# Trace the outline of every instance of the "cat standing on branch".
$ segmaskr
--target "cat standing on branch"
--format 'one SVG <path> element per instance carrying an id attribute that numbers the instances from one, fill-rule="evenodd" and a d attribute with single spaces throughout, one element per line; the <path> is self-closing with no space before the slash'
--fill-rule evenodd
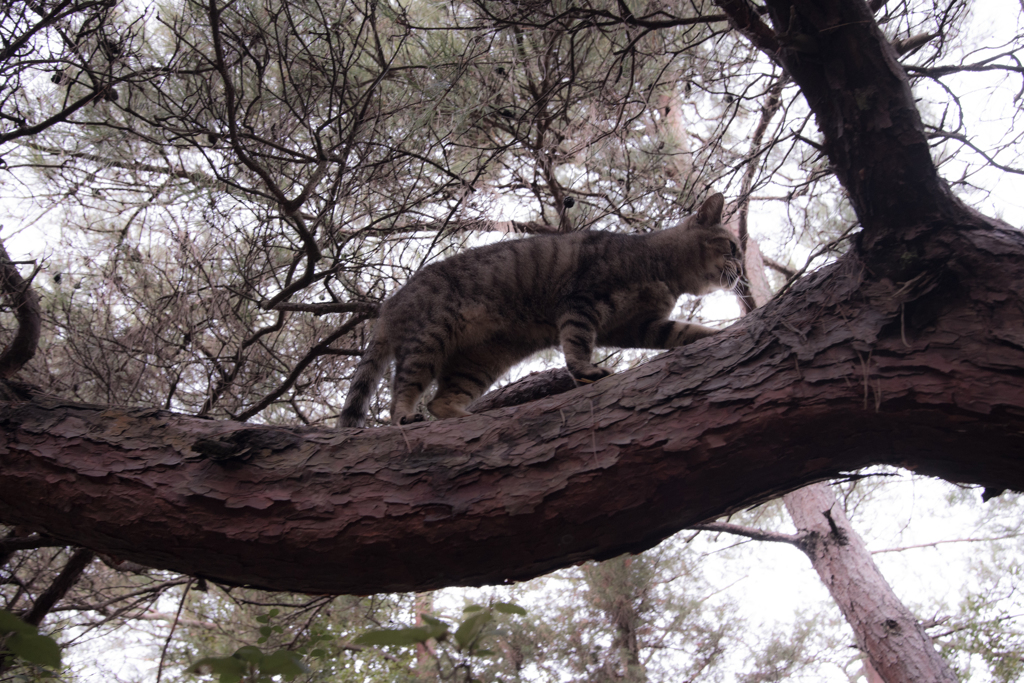
<path id="1" fill-rule="evenodd" d="M 715 193 L 679 226 L 651 234 L 627 235 L 596 231 L 531 237 L 472 249 L 424 268 L 382 305 L 371 340 L 355 372 L 340 420 L 341 427 L 363 427 L 368 402 L 391 358 L 395 360 L 391 410 L 392 424 L 406 424 L 424 419 L 415 407 L 434 380 L 439 386 L 427 409 L 438 418 L 467 416 L 465 407 L 515 364 L 540 350 L 561 344 L 569 371 L 578 381 L 593 382 L 611 373 L 592 363 L 593 346 L 670 349 L 716 333 L 717 329 L 668 319 L 682 293 L 696 295 L 735 287 L 743 271 L 738 239 L 721 225 L 724 197 Z"/>

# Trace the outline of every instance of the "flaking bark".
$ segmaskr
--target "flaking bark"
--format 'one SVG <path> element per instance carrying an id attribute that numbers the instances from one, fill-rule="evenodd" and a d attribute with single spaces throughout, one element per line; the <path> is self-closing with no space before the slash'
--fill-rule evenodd
<path id="1" fill-rule="evenodd" d="M 160 411 L 75 406 L 41 400 L 3 405 L 0 426 L 0 517 L 117 557 L 229 582 L 300 591 L 366 593 L 523 579 L 578 561 L 645 549 L 679 529 L 874 462 L 900 465 L 928 474 L 1000 488 L 1024 488 L 1024 394 L 1018 384 L 1024 368 L 1024 313 L 1009 284 L 1024 279 L 1024 241 L 1017 232 L 995 229 L 958 232 L 975 240 L 987 266 L 969 279 L 952 273 L 902 284 L 869 280 L 865 264 L 852 256 L 801 281 L 785 298 L 751 314 L 718 336 L 658 357 L 642 367 L 557 396 L 458 420 L 361 430 L 262 427 L 184 417 Z"/>

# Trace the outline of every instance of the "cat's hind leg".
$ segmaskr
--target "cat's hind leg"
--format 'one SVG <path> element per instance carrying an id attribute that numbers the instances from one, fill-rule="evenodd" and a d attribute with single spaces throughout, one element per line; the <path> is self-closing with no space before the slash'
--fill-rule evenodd
<path id="1" fill-rule="evenodd" d="M 398 352 L 395 359 L 395 371 L 392 387 L 391 424 L 398 425 L 420 421 L 424 418 L 417 410 L 417 405 L 420 398 L 432 382 L 437 373 L 436 354 L 427 352 Z"/>
<path id="2" fill-rule="evenodd" d="M 433 399 L 427 406 L 431 414 L 440 419 L 467 416 L 466 406 L 481 395 L 507 370 L 516 359 L 510 360 L 503 355 L 483 348 L 464 352 L 449 360 L 438 379 L 438 390 Z"/>

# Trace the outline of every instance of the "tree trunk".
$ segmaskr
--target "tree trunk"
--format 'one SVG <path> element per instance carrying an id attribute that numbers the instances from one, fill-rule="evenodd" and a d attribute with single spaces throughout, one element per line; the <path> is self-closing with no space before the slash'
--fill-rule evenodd
<path id="1" fill-rule="evenodd" d="M 801 546 L 853 630 L 859 647 L 867 654 L 872 667 L 886 683 L 908 683 L 920 681 L 956 683 L 957 678 L 935 649 L 932 641 L 916 618 L 899 600 L 874 563 L 863 541 L 853 528 L 829 486 L 817 484 L 787 494 L 783 499 L 802 539 Z"/>
<path id="2" fill-rule="evenodd" d="M 798 547 L 806 554 L 855 634 L 858 645 L 867 656 L 866 672 L 885 683 L 909 683 L 927 681 L 954 683 L 957 679 L 915 617 L 901 602 L 875 564 L 863 540 L 850 523 L 829 484 L 818 482 L 786 494 L 783 501 L 797 529 Z M 762 257 L 755 241 L 747 239 L 744 257 L 748 297 L 756 308 L 767 305 L 769 288 Z"/>
<path id="3" fill-rule="evenodd" d="M 582 571 L 587 587 L 586 599 L 590 606 L 601 613 L 612 636 L 610 646 L 603 651 L 600 668 L 589 680 L 594 682 L 645 683 L 648 679 L 645 665 L 641 658 L 640 628 L 644 620 L 637 607 L 647 601 L 653 574 L 645 571 L 645 565 L 641 565 L 639 577 L 634 562 L 647 563 L 646 559 L 629 556 L 621 556 L 602 563 L 588 564 L 583 567 Z"/>
<path id="4" fill-rule="evenodd" d="M 960 205 L 936 174 L 905 75 L 863 2 L 844 0 L 773 0 L 769 4 L 780 31 L 800 31 L 815 53 L 780 47 L 777 55 L 803 90 L 824 134 L 824 145 L 864 225 L 863 237 L 847 257 L 800 280 L 785 295 L 717 335 L 581 389 L 516 408 L 401 428 L 347 430 L 265 427 L 189 418 L 161 411 L 74 405 L 21 394 L 0 405 L 0 518 L 113 556 L 219 580 L 285 590 L 366 593 L 525 579 L 579 561 L 646 549 L 675 531 L 862 466 L 885 462 L 954 481 L 1024 490 L 1024 310 L 1018 288 L 1024 277 L 1024 235 Z"/>

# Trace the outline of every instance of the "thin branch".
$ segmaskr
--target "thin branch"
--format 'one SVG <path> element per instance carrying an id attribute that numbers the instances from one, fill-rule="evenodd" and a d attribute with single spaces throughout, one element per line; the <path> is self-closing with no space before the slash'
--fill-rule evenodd
<path id="1" fill-rule="evenodd" d="M 943 131 L 935 131 L 928 134 L 928 139 L 952 139 L 968 147 L 980 155 L 992 166 L 1005 172 L 1020 175 L 1024 175 L 1024 169 L 1016 168 L 998 163 L 987 153 L 976 145 L 963 134 Z"/>
<path id="2" fill-rule="evenodd" d="M 900 552 L 911 549 L 934 548 L 940 545 L 955 543 L 990 542 L 1019 538 L 1021 533 L 1010 533 L 1004 535 L 986 538 L 963 538 L 939 540 L 931 542 L 870 551 L 872 555 L 893 552 Z"/>
<path id="3" fill-rule="evenodd" d="M 762 254 L 762 258 L 766 266 L 785 276 L 786 278 L 791 279 L 796 276 L 797 271 L 789 267 L 784 265 L 773 259 Z"/>
<path id="4" fill-rule="evenodd" d="M 727 533 L 744 537 L 754 540 L 784 543 L 800 547 L 803 541 L 803 536 L 776 532 L 724 522 L 712 522 L 688 527 L 695 530 L 722 533 Z"/>
<path id="5" fill-rule="evenodd" d="M 179 621 L 180 616 L 193 581 L 189 580 L 185 587 L 176 613 L 169 632 L 164 642 L 158 667 L 156 683 L 161 683 L 168 648 Z"/>
<path id="6" fill-rule="evenodd" d="M 745 269 L 747 264 L 748 230 L 748 218 L 751 193 L 754 179 L 764 152 L 762 142 L 770 122 L 782 105 L 781 92 L 790 79 L 784 72 L 768 89 L 768 96 L 762 107 L 759 120 L 751 136 L 750 149 L 746 163 L 747 167 L 742 178 L 738 215 L 738 235 Z M 739 282 L 736 292 L 745 314 L 757 308 L 750 286 L 750 278 L 745 275 Z"/>
<path id="7" fill-rule="evenodd" d="M 742 34 L 755 46 L 770 56 L 774 56 L 780 49 L 778 38 L 774 31 L 760 19 L 746 0 L 716 0 L 716 4 L 727 13 L 731 25 Z"/>
<path id="8" fill-rule="evenodd" d="M 1020 64 L 1014 51 L 1008 51 L 972 64 L 958 65 L 948 65 L 928 67 L 924 66 L 904 65 L 906 72 L 930 77 L 936 79 L 949 74 L 968 72 L 1001 71 L 1006 71 L 1020 74 L 1024 74 L 1024 65 Z M 1017 65 L 993 64 L 991 62 L 1002 57 L 1009 57 L 1015 61 Z"/>
<path id="9" fill-rule="evenodd" d="M 834 239 L 822 245 L 810 255 L 808 257 L 803 267 L 794 273 L 790 278 L 775 294 L 773 298 L 777 299 L 783 294 L 807 271 L 814 260 L 833 249 L 842 242 L 850 238 L 854 230 L 860 226 L 858 222 L 847 228 L 844 232 Z"/>
<path id="10" fill-rule="evenodd" d="M 311 313 L 317 316 L 334 313 L 359 313 L 371 317 L 376 317 L 380 305 L 375 303 L 351 302 L 324 303 L 312 304 L 282 302 L 273 306 L 274 310 L 304 312 Z"/>
<path id="11" fill-rule="evenodd" d="M 22 618 L 27 623 L 34 626 L 38 626 L 59 600 L 63 598 L 74 585 L 96 554 L 91 550 L 82 548 L 75 551 L 53 583 L 38 597 L 28 614 Z"/>
<path id="12" fill-rule="evenodd" d="M 277 388 L 256 404 L 238 415 L 233 419 L 244 422 L 270 405 L 289 389 L 293 386 L 307 366 L 320 355 L 327 355 L 331 353 L 330 344 L 348 333 L 369 316 L 357 314 L 353 316 L 331 334 L 314 347 L 297 363 L 289 374 Z"/>
<path id="13" fill-rule="evenodd" d="M 92 92 L 41 122 L 30 126 L 22 126 L 8 132 L 0 134 L 0 144 L 5 143 L 18 138 L 35 135 L 58 123 L 65 121 L 73 114 L 88 104 L 95 101 L 100 94 L 96 92 Z"/>

